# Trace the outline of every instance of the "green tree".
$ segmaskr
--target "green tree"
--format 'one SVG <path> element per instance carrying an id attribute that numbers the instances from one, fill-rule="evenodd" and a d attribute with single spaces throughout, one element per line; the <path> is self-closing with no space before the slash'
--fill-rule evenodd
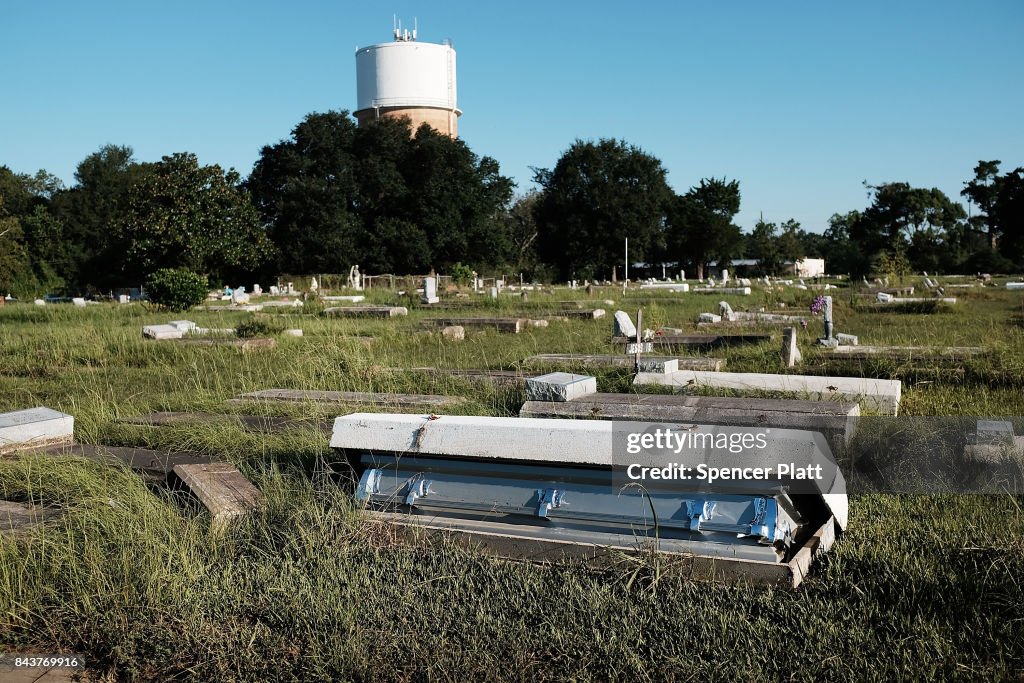
<path id="1" fill-rule="evenodd" d="M 677 195 L 668 205 L 666 228 L 666 236 L 669 253 L 676 255 L 681 263 L 690 263 L 695 266 L 698 278 L 704 278 L 704 268 L 712 260 L 717 260 L 721 266 L 742 253 L 743 241 L 741 229 L 732 222 L 740 207 L 740 197 L 739 182 L 713 179 L 701 179 L 699 186 L 692 187 L 685 195 Z"/>
<path id="2" fill-rule="evenodd" d="M 50 199 L 61 187 L 60 180 L 43 170 L 38 171 L 35 175 L 16 174 L 6 167 L 0 167 L 0 249 L 4 253 L 0 259 L 0 289 L 6 289 L 0 296 L 10 292 L 20 297 L 34 297 L 60 290 L 64 283 L 54 267 L 61 262 L 65 242 L 62 238 L 62 224 L 51 214 Z"/>
<path id="3" fill-rule="evenodd" d="M 758 261 L 757 270 L 759 274 L 770 275 L 778 274 L 781 270 L 782 262 L 778 249 L 777 236 L 777 225 L 760 219 L 755 226 L 747 241 L 747 256 Z"/>
<path id="4" fill-rule="evenodd" d="M 987 233 L 988 244 L 990 249 L 996 249 L 998 232 L 995 218 L 993 212 L 999 191 L 999 159 L 989 161 L 979 161 L 974 169 L 975 177 L 971 180 L 964 183 L 965 188 L 959 193 L 980 209 L 981 213 L 971 218 L 971 225 L 973 229 Z"/>
<path id="5" fill-rule="evenodd" d="M 1020 266 L 1024 266 L 1024 167 L 1020 167 L 1001 177 L 998 184 L 999 190 L 992 206 L 993 223 L 1001 236 L 999 240 L 999 251 L 1002 256 Z"/>
<path id="6" fill-rule="evenodd" d="M 353 263 L 376 272 L 423 272 L 431 268 L 443 269 L 459 261 L 482 264 L 503 261 L 511 247 L 499 218 L 511 197 L 512 181 L 500 175 L 498 163 L 488 157 L 478 158 L 463 141 L 451 139 L 424 125 L 412 135 L 406 120 L 382 119 L 358 128 L 346 111 L 308 114 L 293 130 L 290 138 L 263 149 L 246 184 L 281 255 L 280 268 L 292 272 L 346 272 Z"/>
<path id="7" fill-rule="evenodd" d="M 805 256 L 804 246 L 799 235 L 801 231 L 799 222 L 791 218 L 782 224 L 780 228 L 781 232 L 778 238 L 778 252 L 780 259 L 784 262 L 794 263 Z"/>
<path id="8" fill-rule="evenodd" d="M 136 163 L 131 147 L 108 144 L 83 159 L 76 168 L 75 177 L 76 184 L 72 188 L 55 193 L 53 197 L 54 212 L 63 225 L 63 238 L 64 250 L 61 256 L 59 271 L 72 289 L 80 291 L 88 289 L 105 289 L 125 284 L 125 271 L 138 275 L 140 269 L 124 268 L 124 250 L 119 240 L 115 239 L 114 228 L 124 221 L 128 206 L 130 188 L 148 172 L 152 165 Z"/>
<path id="9" fill-rule="evenodd" d="M 577 140 L 560 158 L 553 169 L 535 169 L 534 179 L 542 188 L 535 210 L 538 254 L 542 260 L 552 265 L 561 279 L 607 277 L 615 266 L 622 264 L 624 241 L 629 238 L 630 259 L 642 259 L 658 252 L 663 247 L 665 206 L 671 195 L 666 180 L 666 172 L 657 158 L 623 141 L 602 138 L 597 142 Z"/>
<path id="10" fill-rule="evenodd" d="M 162 268 L 185 268 L 219 281 L 257 271 L 272 255 L 273 249 L 247 193 L 240 186 L 240 178 L 233 169 L 226 172 L 216 165 L 202 167 L 193 153 L 178 153 L 164 157 L 131 189 L 127 210 L 117 232 L 124 243 L 130 269 L 150 272 Z"/>

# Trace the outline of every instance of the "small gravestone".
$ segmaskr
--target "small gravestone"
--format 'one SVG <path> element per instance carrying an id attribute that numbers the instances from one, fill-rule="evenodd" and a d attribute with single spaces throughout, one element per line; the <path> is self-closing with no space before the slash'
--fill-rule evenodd
<path id="1" fill-rule="evenodd" d="M 497 299 L 498 297 L 498 288 L 496 287 L 491 287 L 489 291 L 490 298 L 493 299 Z"/>
<path id="2" fill-rule="evenodd" d="M 698 318 L 698 322 L 713 323 L 720 323 L 722 320 L 722 316 L 712 313 L 707 312 L 699 314 Z"/>
<path id="3" fill-rule="evenodd" d="M 451 325 L 453 326 L 447 326 L 442 328 L 441 333 L 444 338 L 454 341 L 463 341 L 465 338 L 465 330 L 463 326 Z"/>
<path id="4" fill-rule="evenodd" d="M 189 333 L 198 330 L 196 322 L 185 320 L 177 320 L 175 321 L 171 321 L 168 325 L 177 329 L 183 333 Z"/>
<path id="5" fill-rule="evenodd" d="M 130 302 L 130 298 L 128 295 L 122 294 L 118 296 L 118 300 L 120 304 L 126 304 Z"/>
<path id="6" fill-rule="evenodd" d="M 293 328 L 291 329 L 286 329 L 282 332 L 285 336 L 298 337 L 303 337 L 303 329 Z"/>
<path id="7" fill-rule="evenodd" d="M 614 336 L 621 337 L 636 338 L 637 330 L 630 317 L 626 312 L 619 310 L 614 314 Z"/>
<path id="8" fill-rule="evenodd" d="M 244 287 L 239 287 L 232 292 L 231 299 L 232 303 L 241 305 L 248 304 L 250 300 L 249 296 L 246 292 Z"/>
<path id="9" fill-rule="evenodd" d="M 309 291 L 315 295 L 319 289 L 319 284 L 316 277 L 312 277 L 309 287 Z"/>
<path id="10" fill-rule="evenodd" d="M 73 440 L 74 420 L 73 416 L 44 407 L 9 412 L 0 414 L 0 453 L 13 451 L 19 448 L 32 447 L 46 444 L 69 443 Z"/>
<path id="11" fill-rule="evenodd" d="M 526 392 L 527 400 L 536 401 L 556 401 L 563 402 L 597 392 L 597 385 L 595 377 L 562 372 L 556 372 L 537 377 L 526 379 Z"/>
<path id="12" fill-rule="evenodd" d="M 437 280 L 433 277 L 427 277 L 423 279 L 423 294 L 421 298 L 421 303 L 426 304 L 434 304 L 439 302 L 439 298 L 437 295 Z"/>
<path id="13" fill-rule="evenodd" d="M 729 304 L 725 301 L 720 301 L 719 304 L 720 311 L 719 312 L 723 320 L 734 321 L 736 317 L 733 310 Z"/>
<path id="14" fill-rule="evenodd" d="M 835 336 L 840 346 L 857 346 L 859 341 L 857 336 L 849 334 L 841 333 L 837 333 Z"/>
<path id="15" fill-rule="evenodd" d="M 255 284 L 252 289 L 252 293 L 254 296 L 258 296 L 263 294 L 263 290 L 259 284 Z"/>
<path id="16" fill-rule="evenodd" d="M 782 357 L 784 365 L 788 368 L 794 367 L 800 362 L 802 357 L 797 344 L 797 332 L 795 327 L 788 327 L 783 329 L 782 342 Z"/>
<path id="17" fill-rule="evenodd" d="M 729 281 L 729 273 L 728 269 L 722 269 L 721 274 L 722 286 L 727 286 Z"/>
<path id="18" fill-rule="evenodd" d="M 280 295 L 281 291 L 279 287 L 273 284 L 270 288 L 270 293 L 272 296 L 276 296 Z"/>
<path id="19" fill-rule="evenodd" d="M 80 297 L 76 297 L 71 300 L 74 306 L 80 307 L 84 307 L 87 305 L 85 299 Z"/>
<path id="20" fill-rule="evenodd" d="M 178 328 L 172 325 L 149 325 L 143 327 L 142 333 L 145 338 L 158 340 L 175 339 L 180 339 L 184 337 L 185 332 Z"/>

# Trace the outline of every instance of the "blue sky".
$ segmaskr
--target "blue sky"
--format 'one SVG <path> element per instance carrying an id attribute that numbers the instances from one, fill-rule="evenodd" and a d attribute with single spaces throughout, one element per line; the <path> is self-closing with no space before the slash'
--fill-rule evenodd
<path id="1" fill-rule="evenodd" d="M 1004 171 L 1024 164 L 1024 2 L 864 1 L 855 3 L 767 2 L 452 2 L 70 2 L 0 0 L 0 163 L 22 173 L 44 168 L 71 184 L 76 163 L 105 143 L 131 145 L 138 160 L 149 161 L 177 151 L 195 151 L 202 161 L 249 172 L 262 146 L 283 139 L 307 112 L 355 107 L 355 48 L 389 40 L 393 13 L 410 23 L 418 16 L 421 41 L 452 40 L 457 51 L 461 137 L 479 154 L 495 157 L 523 191 L 532 187 L 531 167 L 551 167 L 575 138 L 619 137 L 662 159 L 671 185 L 680 192 L 709 176 L 739 179 L 743 199 L 738 224 L 749 230 L 762 212 L 768 221 L 796 218 L 808 229 L 821 231 L 830 215 L 867 205 L 863 182 L 907 181 L 916 186 L 938 187 L 955 198 L 978 159 L 1002 159 Z"/>

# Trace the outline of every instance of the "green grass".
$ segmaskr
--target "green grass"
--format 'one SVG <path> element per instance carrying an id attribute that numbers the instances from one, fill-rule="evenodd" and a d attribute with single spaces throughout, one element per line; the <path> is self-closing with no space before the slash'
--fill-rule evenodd
<path id="1" fill-rule="evenodd" d="M 0 310 L 0 411 L 43 404 L 74 414 L 78 441 L 196 451 L 236 462 L 263 489 L 268 505 L 226 535 L 210 535 L 208 516 L 185 495 L 148 486 L 133 473 L 83 460 L 28 456 L 0 460 L 0 497 L 55 506 L 64 514 L 24 536 L 0 538 L 0 642 L 5 650 L 84 652 L 94 673 L 124 680 L 498 680 L 505 681 L 1018 679 L 1024 671 L 1024 610 L 1020 603 L 1024 565 L 1024 514 L 1019 496 L 863 496 L 852 499 L 850 528 L 797 592 L 696 582 L 664 570 L 658 557 L 601 570 L 578 563 L 543 565 L 502 561 L 452 545 L 409 545 L 353 510 L 325 438 L 309 429 L 273 435 L 251 434 L 229 424 L 154 429 L 117 424 L 118 418 L 157 410 L 262 411 L 284 415 L 334 415 L 315 405 L 226 407 L 223 402 L 238 393 L 271 387 L 460 394 L 469 399 L 453 413 L 514 415 L 522 398 L 517 390 L 496 390 L 457 378 L 386 372 L 386 368 L 415 366 L 522 369 L 523 358 L 540 352 L 610 353 L 611 320 L 559 322 L 516 335 L 469 331 L 466 342 L 451 343 L 417 325 L 428 313 L 413 303 L 408 319 L 385 321 L 329 319 L 276 311 L 265 314 L 276 324 L 305 329 L 304 338 L 281 337 L 275 350 L 252 352 L 141 340 L 141 325 L 185 317 L 209 327 L 234 327 L 246 315 L 204 312 L 170 316 L 135 306 L 6 306 Z M 856 311 L 843 290 L 836 292 L 836 327 L 868 344 L 987 346 L 994 352 L 961 365 L 963 377 L 948 376 L 949 363 L 923 367 L 884 361 L 836 363 L 808 345 L 821 326 L 809 313 L 801 374 L 845 373 L 905 379 L 904 411 L 916 415 L 1024 415 L 1024 296 L 987 289 L 956 292 L 961 301 L 947 313 Z M 646 320 L 690 330 L 697 313 L 716 309 L 719 297 L 630 293 L 609 289 L 592 297 L 599 308 L 606 297 L 633 313 L 642 299 Z M 582 295 L 565 292 L 497 302 L 444 316 L 557 313 L 555 302 Z M 729 370 L 781 372 L 777 342 L 705 353 L 728 358 Z M 727 297 L 735 309 L 807 310 L 813 293 L 789 291 L 774 296 Z M 599 372 L 601 390 L 630 390 L 621 370 Z M 373 293 L 375 303 L 398 303 L 392 295 Z"/>

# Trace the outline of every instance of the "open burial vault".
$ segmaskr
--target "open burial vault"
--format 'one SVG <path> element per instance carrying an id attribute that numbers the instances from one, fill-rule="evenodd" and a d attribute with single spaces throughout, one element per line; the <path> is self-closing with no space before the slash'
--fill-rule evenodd
<path id="1" fill-rule="evenodd" d="M 651 422 L 358 413 L 336 418 L 330 446 L 343 452 L 356 477 L 355 498 L 378 518 L 410 531 L 458 532 L 454 537 L 504 556 L 534 560 L 574 557 L 606 561 L 652 550 L 666 554 L 696 577 L 797 586 L 806 574 L 815 555 L 828 549 L 848 519 L 844 477 L 833 461 L 828 444 L 819 433 L 803 430 L 687 425 L 715 435 L 763 434 L 766 445 L 755 456 L 712 447 L 625 455 L 626 434 L 649 431 Z M 661 468 L 667 465 L 724 468 L 757 466 L 774 468 L 789 463 L 820 466 L 820 480 L 799 482 L 775 475 L 715 482 L 644 479 L 640 485 L 628 477 L 629 466 Z"/>

